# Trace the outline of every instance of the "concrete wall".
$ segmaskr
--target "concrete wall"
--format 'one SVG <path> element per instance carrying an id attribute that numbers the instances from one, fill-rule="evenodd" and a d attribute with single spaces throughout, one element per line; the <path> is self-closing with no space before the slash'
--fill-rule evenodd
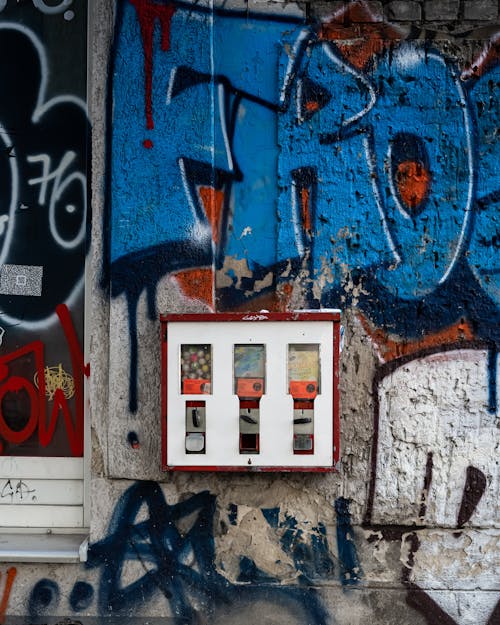
<path id="1" fill-rule="evenodd" d="M 92 521 L 88 562 L 82 565 L 0 564 L 0 614 L 13 622 L 55 623 L 65 618 L 86 623 L 105 616 L 118 621 L 233 624 L 398 624 L 493 625 L 500 624 L 498 371 L 499 313 L 498 254 L 498 7 L 496 2 L 368 2 L 220 4 L 213 13 L 201 4 L 156 4 L 147 0 L 93 3 L 89 28 L 89 117 L 92 127 L 92 233 L 87 290 L 91 366 L 89 415 L 92 421 Z M 341 468 L 337 474 L 161 474 L 159 312 L 342 307 L 347 339 L 341 362 Z"/>

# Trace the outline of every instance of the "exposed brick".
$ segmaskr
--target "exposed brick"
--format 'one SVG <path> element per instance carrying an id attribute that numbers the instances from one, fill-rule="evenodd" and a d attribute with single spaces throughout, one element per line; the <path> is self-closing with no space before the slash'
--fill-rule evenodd
<path id="1" fill-rule="evenodd" d="M 425 2 L 424 9 L 424 13 L 425 19 L 430 21 L 451 20 L 458 18 L 459 6 L 459 0 L 430 0 Z"/>
<path id="2" fill-rule="evenodd" d="M 343 23 L 347 24 L 356 23 L 367 23 L 380 22 L 384 21 L 383 3 L 380 1 L 368 0 L 364 2 L 359 1 L 351 2 L 317 2 L 311 3 L 314 7 L 315 12 L 320 15 L 336 15 L 336 23 Z"/>
<path id="3" fill-rule="evenodd" d="M 313 10 L 315 15 L 324 18 L 328 18 L 333 15 L 341 15 L 345 10 L 347 2 L 343 1 L 338 1 L 336 0 L 331 2 L 315 2 L 310 5 Z M 343 24 L 343 20 L 339 18 L 339 21 Z"/>
<path id="4" fill-rule="evenodd" d="M 365 4 L 370 12 L 372 17 L 370 21 L 383 21 L 384 14 L 382 2 L 378 1 L 367 1 Z"/>
<path id="5" fill-rule="evenodd" d="M 464 19 L 475 20 L 488 21 L 496 18 L 498 14 L 498 4 L 497 0 L 465 0 L 464 5 Z"/>
<path id="6" fill-rule="evenodd" d="M 417 21 L 421 19 L 421 5 L 417 2 L 396 0 L 386 5 L 386 16 L 388 20 L 403 21 Z"/>

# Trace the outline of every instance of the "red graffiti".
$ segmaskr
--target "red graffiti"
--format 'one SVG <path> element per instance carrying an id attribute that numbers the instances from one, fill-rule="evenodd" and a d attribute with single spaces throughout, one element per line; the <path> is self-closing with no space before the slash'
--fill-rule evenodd
<path id="1" fill-rule="evenodd" d="M 15 578 L 18 570 L 14 567 L 10 567 L 7 571 L 7 576 L 4 591 L 0 603 L 0 625 L 4 623 L 5 619 L 5 615 L 8 605 L 10 595 L 13 584 Z M 0 577 L 1 579 L 1 572 Z"/>
<path id="2" fill-rule="evenodd" d="M 168 51 L 170 46 L 170 26 L 172 17 L 175 11 L 175 7 L 170 4 L 159 5 L 150 0 L 130 0 L 131 4 L 135 7 L 139 21 L 143 46 L 144 54 L 145 86 L 145 99 L 146 121 L 147 129 L 154 129 L 152 105 L 152 80 L 153 58 L 153 37 L 156 20 L 159 20 L 161 31 L 161 51 Z M 149 139 L 149 143 L 143 145 L 148 148 L 152 147 L 152 143 Z"/>
<path id="3" fill-rule="evenodd" d="M 336 12 L 326 23 L 322 24 L 319 33 L 320 39 L 333 41 L 343 56 L 353 65 L 359 69 L 365 68 L 375 56 L 381 54 L 384 50 L 393 46 L 397 42 L 403 38 L 403 33 L 399 28 L 381 21 L 379 16 L 371 10 L 369 5 L 362 0 L 358 0 L 354 2 L 346 3 L 344 7 Z"/>
<path id="4" fill-rule="evenodd" d="M 60 413 L 62 413 L 72 454 L 78 457 L 83 455 L 84 419 L 83 375 L 88 377 L 90 372 L 89 364 L 84 365 L 84 358 L 67 305 L 60 305 L 55 308 L 68 345 L 72 365 L 75 389 L 75 416 L 74 420 L 63 390 L 59 387 L 54 393 L 52 410 L 48 420 L 44 370 L 45 372 L 44 346 L 41 341 L 35 341 L 7 355 L 0 358 L 0 437 L 13 444 L 20 444 L 29 439 L 38 427 L 38 435 L 41 446 L 46 447 L 52 440 Z M 22 391 L 26 392 L 29 402 L 29 415 L 26 423 L 22 429 L 14 430 L 6 422 L 3 412 L 3 401 L 8 393 L 18 393 Z M 34 359 L 38 380 L 38 389 L 29 379 L 15 375 L 9 376 L 9 363 L 24 357 L 30 357 Z M 3 444 L 0 439 L 0 452 Z"/>
<path id="5" fill-rule="evenodd" d="M 486 44 L 479 56 L 463 71 L 461 76 L 462 80 L 467 80 L 471 78 L 477 78 L 483 75 L 500 60 L 500 33 L 496 33 L 492 37 Z"/>

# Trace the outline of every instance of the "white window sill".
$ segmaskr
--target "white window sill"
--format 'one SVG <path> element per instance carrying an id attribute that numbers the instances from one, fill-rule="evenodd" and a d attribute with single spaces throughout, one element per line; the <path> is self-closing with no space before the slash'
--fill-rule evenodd
<path id="1" fill-rule="evenodd" d="M 42 562 L 75 563 L 87 561 L 88 534 L 65 533 L 61 534 L 51 533 L 13 533 L 1 532 L 0 537 L 0 562 Z"/>

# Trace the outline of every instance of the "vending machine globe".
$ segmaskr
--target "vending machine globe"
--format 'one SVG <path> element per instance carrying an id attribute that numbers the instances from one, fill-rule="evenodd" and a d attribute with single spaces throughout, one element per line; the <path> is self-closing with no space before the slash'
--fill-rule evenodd
<path id="1" fill-rule="evenodd" d="M 234 368 L 233 366 L 235 391 L 239 399 L 240 407 L 240 436 L 239 443 L 240 453 L 259 453 L 260 400 L 264 393 L 265 385 L 265 345 L 243 345 L 234 345 Z"/>
<path id="2" fill-rule="evenodd" d="M 288 351 L 288 370 L 289 392 L 293 398 L 294 429 L 293 444 L 294 454 L 314 454 L 314 401 L 319 392 L 320 372 L 320 355 L 319 344 L 290 344 Z"/>
<path id="3" fill-rule="evenodd" d="M 169 471 L 331 471 L 336 469 L 340 457 L 339 396 L 340 311 L 336 310 L 272 313 L 265 311 L 254 313 L 170 314 L 161 316 L 162 337 L 162 468 Z"/>

